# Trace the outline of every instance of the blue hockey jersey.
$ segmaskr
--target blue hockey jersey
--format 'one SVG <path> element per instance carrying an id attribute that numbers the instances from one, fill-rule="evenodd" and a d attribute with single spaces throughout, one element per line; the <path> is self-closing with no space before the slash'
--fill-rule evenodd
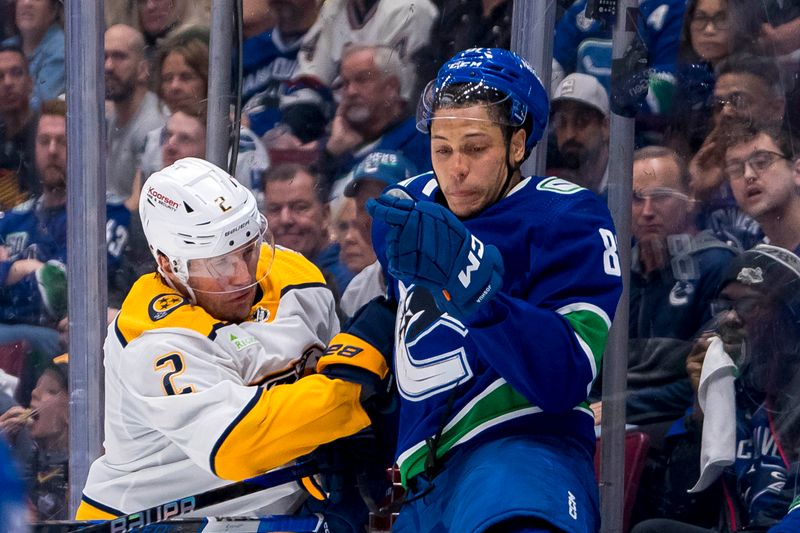
<path id="1" fill-rule="evenodd" d="M 430 293 L 424 288 L 406 285 L 387 276 L 389 293 L 398 300 L 394 363 L 401 404 L 397 460 L 404 483 L 424 471 L 430 448 L 430 439 L 441 432 L 434 449 L 438 459 L 457 447 L 473 445 L 502 435 L 531 434 L 570 437 L 593 455 L 595 442 L 593 414 L 584 400 L 600 369 L 602 355 L 621 290 L 621 272 L 612 220 L 605 205 L 592 193 L 560 178 L 525 178 L 509 195 L 463 223 L 477 238 L 500 249 L 504 262 L 503 289 L 473 316 L 463 322 L 438 310 Z M 400 185 L 417 201 L 435 201 L 440 189 L 432 172 L 405 181 Z M 373 242 L 386 274 L 385 240 L 386 226 L 376 221 L 373 226 Z"/>
<path id="2" fill-rule="evenodd" d="M 730 499 L 724 507 L 728 510 L 727 520 L 730 529 L 745 528 L 762 531 L 779 522 L 784 516 L 797 493 L 798 473 L 797 468 L 790 468 L 783 449 L 786 445 L 775 431 L 771 418 L 776 416 L 767 402 L 759 402 L 754 399 L 755 393 L 748 393 L 744 385 L 737 381 L 736 438 L 736 451 L 735 462 L 726 472 L 723 481 L 728 487 L 727 494 Z"/>
<path id="3" fill-rule="evenodd" d="M 280 120 L 279 97 L 284 90 L 286 82 L 291 79 L 297 67 L 297 57 L 301 38 L 290 42 L 284 42 L 277 27 L 245 40 L 243 44 L 243 75 L 242 90 L 243 112 L 250 118 L 250 128 L 260 137 Z"/>
<path id="4" fill-rule="evenodd" d="M 590 74 L 599 79 L 610 93 L 611 64 L 612 56 L 612 27 L 585 16 L 587 0 L 576 0 L 557 23 L 555 34 L 553 56 L 566 75 L 575 72 Z M 648 51 L 649 66 L 658 71 L 672 73 L 676 69 L 679 40 L 685 7 L 685 0 L 641 0 L 638 7 L 640 16 L 637 21 L 637 35 Z"/>
<path id="5" fill-rule="evenodd" d="M 7 212 L 0 212 L 0 244 L 6 247 L 10 257 L 0 262 L 0 322 L 13 323 L 40 323 L 44 310 L 35 277 L 31 275 L 10 286 L 5 285 L 11 265 L 19 259 L 36 259 L 43 262 L 54 260 L 67 264 L 67 210 L 65 205 L 53 208 L 43 208 L 40 197 L 28 201 Z M 119 267 L 121 256 L 127 242 L 131 212 L 121 203 L 107 203 L 106 235 L 108 254 L 108 271 L 110 276 Z"/>

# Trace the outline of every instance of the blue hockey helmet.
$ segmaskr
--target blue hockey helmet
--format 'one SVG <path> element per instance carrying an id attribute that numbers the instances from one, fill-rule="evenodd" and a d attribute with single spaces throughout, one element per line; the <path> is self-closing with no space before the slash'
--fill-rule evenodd
<path id="1" fill-rule="evenodd" d="M 523 127 L 530 116 L 530 129 L 527 133 L 526 154 L 534 147 L 544 134 L 549 114 L 549 105 L 547 93 L 540 79 L 529 63 L 513 52 L 498 48 L 473 48 L 458 53 L 441 67 L 435 79 L 431 81 L 421 95 L 417 110 L 417 128 L 424 133 L 429 133 L 431 120 L 435 118 L 448 118 L 443 116 L 433 117 L 436 111 L 445 108 L 465 107 L 472 105 L 504 106 L 508 109 L 503 113 L 490 112 L 494 122 L 514 127 Z"/>

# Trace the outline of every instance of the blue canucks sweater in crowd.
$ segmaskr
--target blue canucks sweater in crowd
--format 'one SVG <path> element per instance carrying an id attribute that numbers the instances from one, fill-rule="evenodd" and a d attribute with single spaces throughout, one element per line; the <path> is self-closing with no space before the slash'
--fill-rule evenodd
<path id="1" fill-rule="evenodd" d="M 784 456 L 785 452 L 794 453 L 775 431 L 770 421 L 771 409 L 766 402 L 755 399 L 745 390 L 745 386 L 737 379 L 736 440 L 735 462 L 723 478 L 723 482 L 729 486 L 728 494 L 735 495 L 727 507 L 735 516 L 728 516 L 728 526 L 733 527 L 734 521 L 738 528 L 745 528 L 762 531 L 780 521 L 788 511 L 793 498 L 797 498 L 800 487 L 797 466 L 787 464 L 788 456 Z"/>
<path id="2" fill-rule="evenodd" d="M 0 262 L 0 322 L 39 324 L 44 311 L 35 276 L 29 275 L 10 287 L 5 285 L 11 266 L 15 261 L 22 259 L 36 259 L 43 262 L 54 260 L 67 264 L 67 211 L 65 205 L 51 208 L 41 206 L 41 197 L 23 203 L 9 211 L 0 213 L 0 244 L 8 248 L 10 258 Z M 127 242 L 130 213 L 122 203 L 107 203 L 106 237 L 108 246 L 108 272 L 112 273 L 119 265 L 122 253 Z"/>
<path id="3" fill-rule="evenodd" d="M 286 82 L 292 78 L 297 66 L 297 56 L 300 46 L 300 38 L 285 43 L 277 27 L 247 39 L 243 44 L 243 82 L 242 90 L 243 112 L 250 118 L 250 128 L 260 137 L 280 120 L 279 97 L 285 90 Z"/>
<path id="4" fill-rule="evenodd" d="M 477 314 L 462 322 L 438 310 L 429 291 L 387 277 L 390 295 L 399 301 L 396 329 L 395 373 L 401 397 L 398 461 L 403 482 L 424 471 L 430 445 L 425 441 L 443 430 L 435 448 L 438 459 L 454 448 L 509 434 L 556 435 L 571 439 L 592 455 L 595 447 L 594 418 L 585 400 L 600 367 L 609 327 L 621 292 L 621 277 L 612 220 L 605 205 L 592 193 L 561 179 L 533 177 L 524 180 L 506 197 L 463 223 L 477 238 L 500 249 L 504 262 L 503 288 Z M 400 184 L 417 201 L 434 201 L 439 193 L 436 178 L 429 172 Z M 372 228 L 376 251 L 386 273 L 385 239 L 386 225 L 376 222 Z"/>
<path id="5" fill-rule="evenodd" d="M 562 67 L 566 74 L 580 72 L 596 76 L 610 92 L 610 86 L 612 47 L 612 28 L 596 20 L 590 19 L 585 16 L 587 0 L 576 0 L 557 23 L 554 44 L 554 58 Z M 661 72 L 674 72 L 677 64 L 677 56 L 685 5 L 685 0 L 644 0 L 639 3 L 639 16 L 637 22 L 636 34 L 648 50 L 649 66 Z"/>

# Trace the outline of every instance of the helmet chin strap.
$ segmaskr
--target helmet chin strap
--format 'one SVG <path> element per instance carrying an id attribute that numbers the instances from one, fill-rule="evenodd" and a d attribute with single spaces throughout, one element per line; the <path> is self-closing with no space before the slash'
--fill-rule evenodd
<path id="1" fill-rule="evenodd" d="M 187 295 L 191 305 L 197 305 L 197 301 L 196 296 L 194 292 L 188 284 L 183 282 L 179 280 L 181 287 L 176 286 L 171 277 L 166 274 L 159 264 L 157 268 L 158 273 L 162 276 L 162 278 L 168 286 L 177 292 Z"/>
<path id="2" fill-rule="evenodd" d="M 511 144 L 510 142 L 506 144 L 506 162 L 507 168 L 506 173 L 506 177 L 498 195 L 495 199 L 493 203 L 501 200 L 508 193 L 513 175 L 515 174 L 518 169 L 511 160 L 511 156 L 510 151 Z"/>

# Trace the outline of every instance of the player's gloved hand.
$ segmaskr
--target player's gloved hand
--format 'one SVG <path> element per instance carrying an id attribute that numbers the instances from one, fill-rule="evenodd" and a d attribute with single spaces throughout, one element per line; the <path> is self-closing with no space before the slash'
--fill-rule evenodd
<path id="1" fill-rule="evenodd" d="M 369 414 L 372 403 L 383 401 L 389 388 L 387 377 L 389 370 L 388 361 L 392 358 L 396 304 L 383 297 L 378 297 L 365 304 L 344 326 L 341 332 L 332 339 L 317 364 L 316 371 L 332 378 L 336 378 L 362 385 L 361 402 Z"/>
<path id="2" fill-rule="evenodd" d="M 308 497 L 303 507 L 303 513 L 320 513 L 324 515 L 331 533 L 357 533 L 363 531 L 370 512 L 380 512 L 375 501 L 381 501 L 390 485 L 385 471 L 392 461 L 392 457 L 383 452 L 388 448 L 374 434 L 371 428 L 367 428 L 351 436 L 320 446 L 309 455 L 318 466 L 320 473 L 312 478 L 304 478 L 300 483 L 314 499 Z"/>
<path id="3" fill-rule="evenodd" d="M 471 233 L 455 215 L 441 205 L 431 202 L 416 202 L 409 198 L 399 198 L 397 194 L 405 194 L 400 190 L 396 189 L 368 202 L 367 209 L 373 218 L 385 222 L 389 227 L 386 240 L 386 250 L 389 272 L 400 280 L 425 287 L 431 291 L 438 307 L 458 319 L 472 315 L 502 287 L 503 261 L 499 251 L 494 245 L 486 245 Z"/>
<path id="4" fill-rule="evenodd" d="M 355 489 L 357 484 L 357 476 L 362 473 L 381 473 L 376 477 L 380 480 L 385 479 L 385 471 L 392 461 L 381 451 L 384 449 L 372 428 L 368 427 L 355 434 L 322 445 L 309 454 L 319 467 L 320 476 L 317 480 L 326 497 L 334 502 L 341 501 L 343 492 Z M 313 492 L 309 491 L 316 499 L 320 499 Z"/>

